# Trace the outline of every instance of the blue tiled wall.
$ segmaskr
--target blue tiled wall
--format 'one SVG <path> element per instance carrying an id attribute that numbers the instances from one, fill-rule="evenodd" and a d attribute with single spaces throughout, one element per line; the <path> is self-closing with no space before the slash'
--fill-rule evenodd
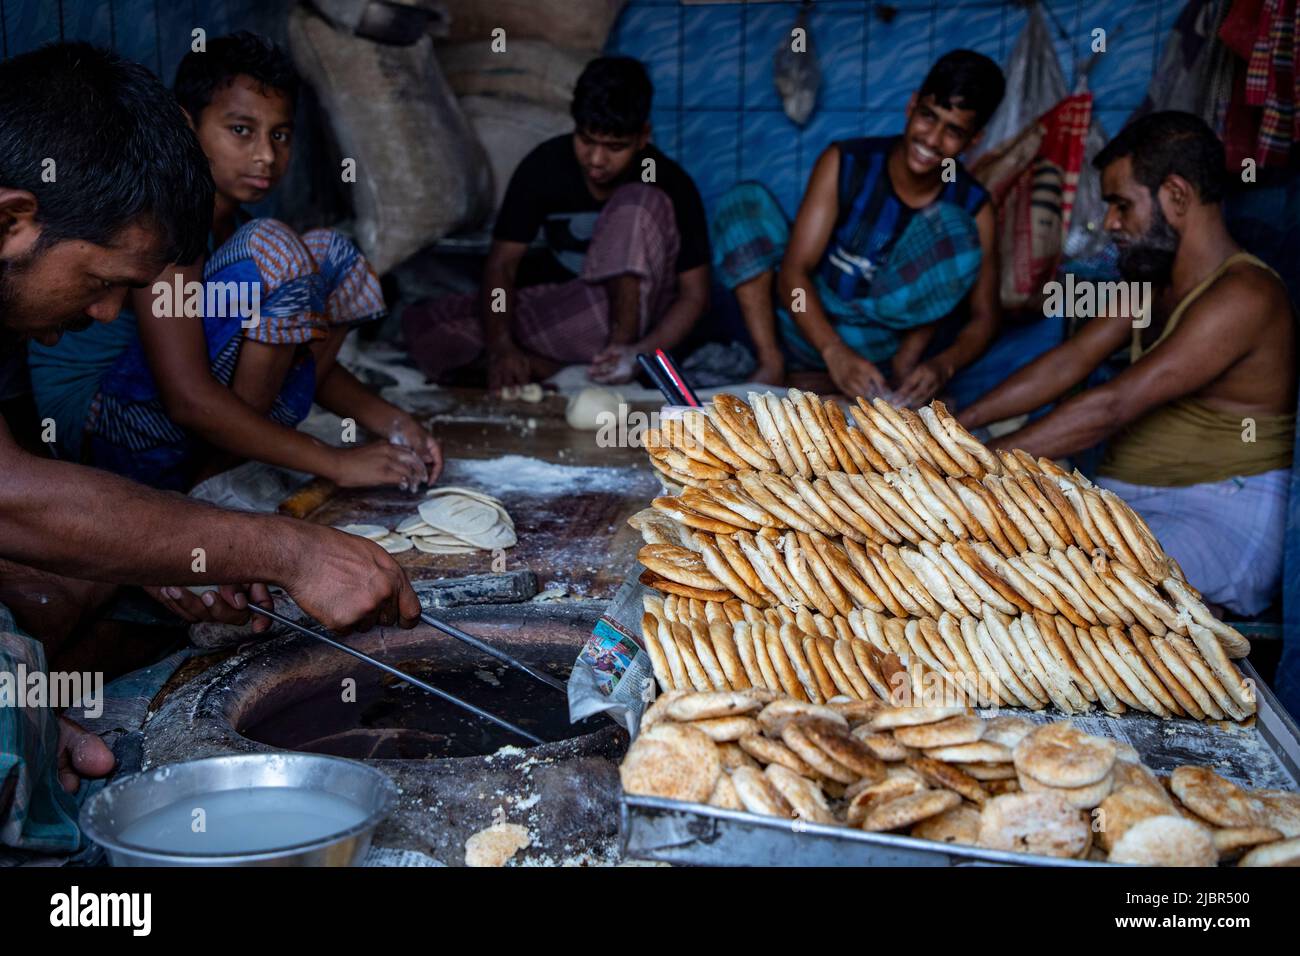
<path id="1" fill-rule="evenodd" d="M 887 134 L 899 130 L 905 105 L 934 59 L 949 49 L 968 46 L 1004 65 L 1027 17 L 1021 6 L 996 0 L 890 0 L 896 14 L 888 24 L 873 13 L 878 4 L 864 0 L 816 0 L 808 26 L 823 75 L 817 110 L 802 130 L 783 115 L 773 82 L 773 56 L 779 44 L 787 42 L 801 5 L 795 2 L 682 5 L 675 0 L 629 0 L 607 44 L 607 50 L 637 56 L 647 64 L 656 87 L 653 121 L 657 143 L 692 173 L 708 204 L 736 180 L 755 178 L 767 183 L 792 215 L 812 164 L 823 147 L 838 137 Z M 1077 57 L 1086 61 L 1093 28 L 1107 30 L 1107 48 L 1090 80 L 1101 122 L 1109 133 L 1116 132 L 1143 97 L 1168 32 L 1183 6 L 1182 0 L 1044 0 L 1066 83 L 1074 84 Z"/>
<path id="2" fill-rule="evenodd" d="M 903 106 L 936 56 L 959 45 L 974 48 L 1004 63 L 1025 21 L 1025 10 L 1007 0 L 890 0 L 896 14 L 888 24 L 873 13 L 878 4 L 864 0 L 816 0 L 809 26 L 823 76 L 817 109 L 807 127 L 798 128 L 782 114 L 772 78 L 772 59 L 778 43 L 786 41 L 801 4 L 792 1 L 683 5 L 674 0 L 628 0 L 607 47 L 645 60 L 657 88 L 653 119 L 657 143 L 691 171 L 708 203 L 739 179 L 756 178 L 768 184 L 792 214 L 812 163 L 824 145 L 837 138 L 888 133 L 899 129 Z M 0 0 L 0 53 L 8 57 L 55 39 L 84 39 L 111 46 L 140 61 L 170 81 L 197 25 L 214 35 L 236 28 L 254 29 L 284 41 L 286 0 Z M 1092 83 L 1102 124 L 1113 133 L 1142 98 L 1165 37 L 1185 0 L 1044 0 L 1067 82 L 1074 82 L 1075 55 L 1085 56 L 1093 27 L 1107 29 L 1109 51 L 1094 70 Z"/>
<path id="3" fill-rule="evenodd" d="M 169 83 L 180 59 L 189 48 L 192 28 L 203 27 L 211 37 L 238 28 L 257 29 L 284 38 L 283 18 L 291 3 L 287 0 L 231 0 L 222 3 L 209 0 L 0 0 L 0 55 L 13 56 L 52 40 L 84 40 L 113 48 L 151 68 Z"/>

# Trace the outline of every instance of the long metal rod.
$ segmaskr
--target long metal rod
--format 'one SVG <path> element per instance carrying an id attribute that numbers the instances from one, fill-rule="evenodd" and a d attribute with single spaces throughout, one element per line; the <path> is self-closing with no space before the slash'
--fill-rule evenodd
<path id="1" fill-rule="evenodd" d="M 506 653 L 450 624 L 433 617 L 426 612 L 422 612 L 420 618 L 422 622 L 526 674 L 566 695 L 568 693 L 566 685 L 557 679 L 535 669 Z"/>
<path id="2" fill-rule="evenodd" d="M 248 607 L 253 612 L 268 618 L 299 633 L 325 643 L 416 687 L 495 724 L 535 744 L 542 744 L 547 741 L 493 714 L 347 645 L 337 641 L 316 630 L 305 627 L 275 612 L 250 603 Z"/>

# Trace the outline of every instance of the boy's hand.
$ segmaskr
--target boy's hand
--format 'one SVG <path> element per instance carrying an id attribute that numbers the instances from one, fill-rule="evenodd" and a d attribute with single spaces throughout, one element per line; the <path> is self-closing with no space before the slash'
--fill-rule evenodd
<path id="1" fill-rule="evenodd" d="M 428 477 L 429 469 L 419 455 L 412 449 L 385 441 L 376 441 L 361 446 L 336 449 L 334 456 L 334 465 L 327 477 L 341 487 L 369 487 L 394 486 L 407 490 L 416 490 Z"/>
<path id="2" fill-rule="evenodd" d="M 909 370 L 900 370 L 895 394 L 898 404 L 914 408 L 929 401 L 946 385 L 952 374 L 951 370 L 947 365 L 930 358 L 917 364 Z"/>
<path id="3" fill-rule="evenodd" d="M 760 354 L 757 358 L 757 365 L 750 377 L 754 382 L 780 387 L 784 385 L 785 364 L 783 355 L 779 351 L 769 354 Z"/>
<path id="4" fill-rule="evenodd" d="M 394 423 L 389 432 L 389 439 L 391 443 L 410 448 L 427 466 L 426 481 L 430 486 L 436 482 L 443 468 L 443 459 L 441 447 L 435 437 L 409 414 L 402 414 Z"/>
<path id="5" fill-rule="evenodd" d="M 604 384 L 621 384 L 631 380 L 636 370 L 636 355 L 638 350 L 635 345 L 623 344 L 610 344 L 593 357 L 589 371 L 590 380 Z"/>
<path id="6" fill-rule="evenodd" d="M 490 390 L 497 391 L 507 386 L 528 384 L 532 379 L 531 368 L 526 354 L 516 346 L 512 345 L 497 348 L 489 352 L 488 383 Z"/>
<path id="7" fill-rule="evenodd" d="M 868 399 L 886 390 L 886 381 L 883 375 L 875 365 L 855 352 L 841 341 L 825 350 L 823 356 L 832 380 L 844 395 L 852 398 L 858 396 Z"/>

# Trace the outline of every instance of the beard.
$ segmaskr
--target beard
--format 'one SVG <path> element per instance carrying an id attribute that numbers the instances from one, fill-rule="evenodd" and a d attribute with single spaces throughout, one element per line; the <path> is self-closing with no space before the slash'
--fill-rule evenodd
<path id="1" fill-rule="evenodd" d="M 0 329 L 4 328 L 13 320 L 18 300 L 17 279 L 25 270 L 31 257 L 24 257 L 19 259 L 9 260 L 0 260 Z"/>
<path id="2" fill-rule="evenodd" d="M 1153 202 L 1153 212 L 1152 223 L 1144 234 L 1130 242 L 1120 250 L 1117 267 L 1122 276 L 1127 280 L 1152 282 L 1158 285 L 1168 282 L 1180 243 L 1180 237 L 1164 216 L 1158 202 Z"/>

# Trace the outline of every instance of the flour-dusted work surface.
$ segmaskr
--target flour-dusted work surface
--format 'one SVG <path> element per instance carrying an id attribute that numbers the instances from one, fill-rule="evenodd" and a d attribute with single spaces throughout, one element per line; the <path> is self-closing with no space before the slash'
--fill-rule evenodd
<path id="1" fill-rule="evenodd" d="M 536 574 L 539 590 L 560 597 L 606 599 L 613 596 L 634 559 L 641 539 L 625 522 L 660 488 L 640 448 L 627 447 L 626 434 L 576 431 L 564 422 L 565 398 L 550 393 L 539 403 L 503 400 L 480 390 L 454 389 L 455 407 L 432 416 L 428 422 L 443 446 L 446 464 L 438 486 L 462 486 L 499 498 L 513 520 L 518 541 L 511 549 L 442 555 L 410 550 L 394 556 L 415 582 L 482 573 L 526 569 Z M 342 490 L 309 517 L 313 522 L 333 525 L 374 524 L 392 528 L 411 516 L 425 497 L 425 490 L 413 493 L 392 489 Z M 631 406 L 647 414 L 659 407 L 655 402 Z"/>

